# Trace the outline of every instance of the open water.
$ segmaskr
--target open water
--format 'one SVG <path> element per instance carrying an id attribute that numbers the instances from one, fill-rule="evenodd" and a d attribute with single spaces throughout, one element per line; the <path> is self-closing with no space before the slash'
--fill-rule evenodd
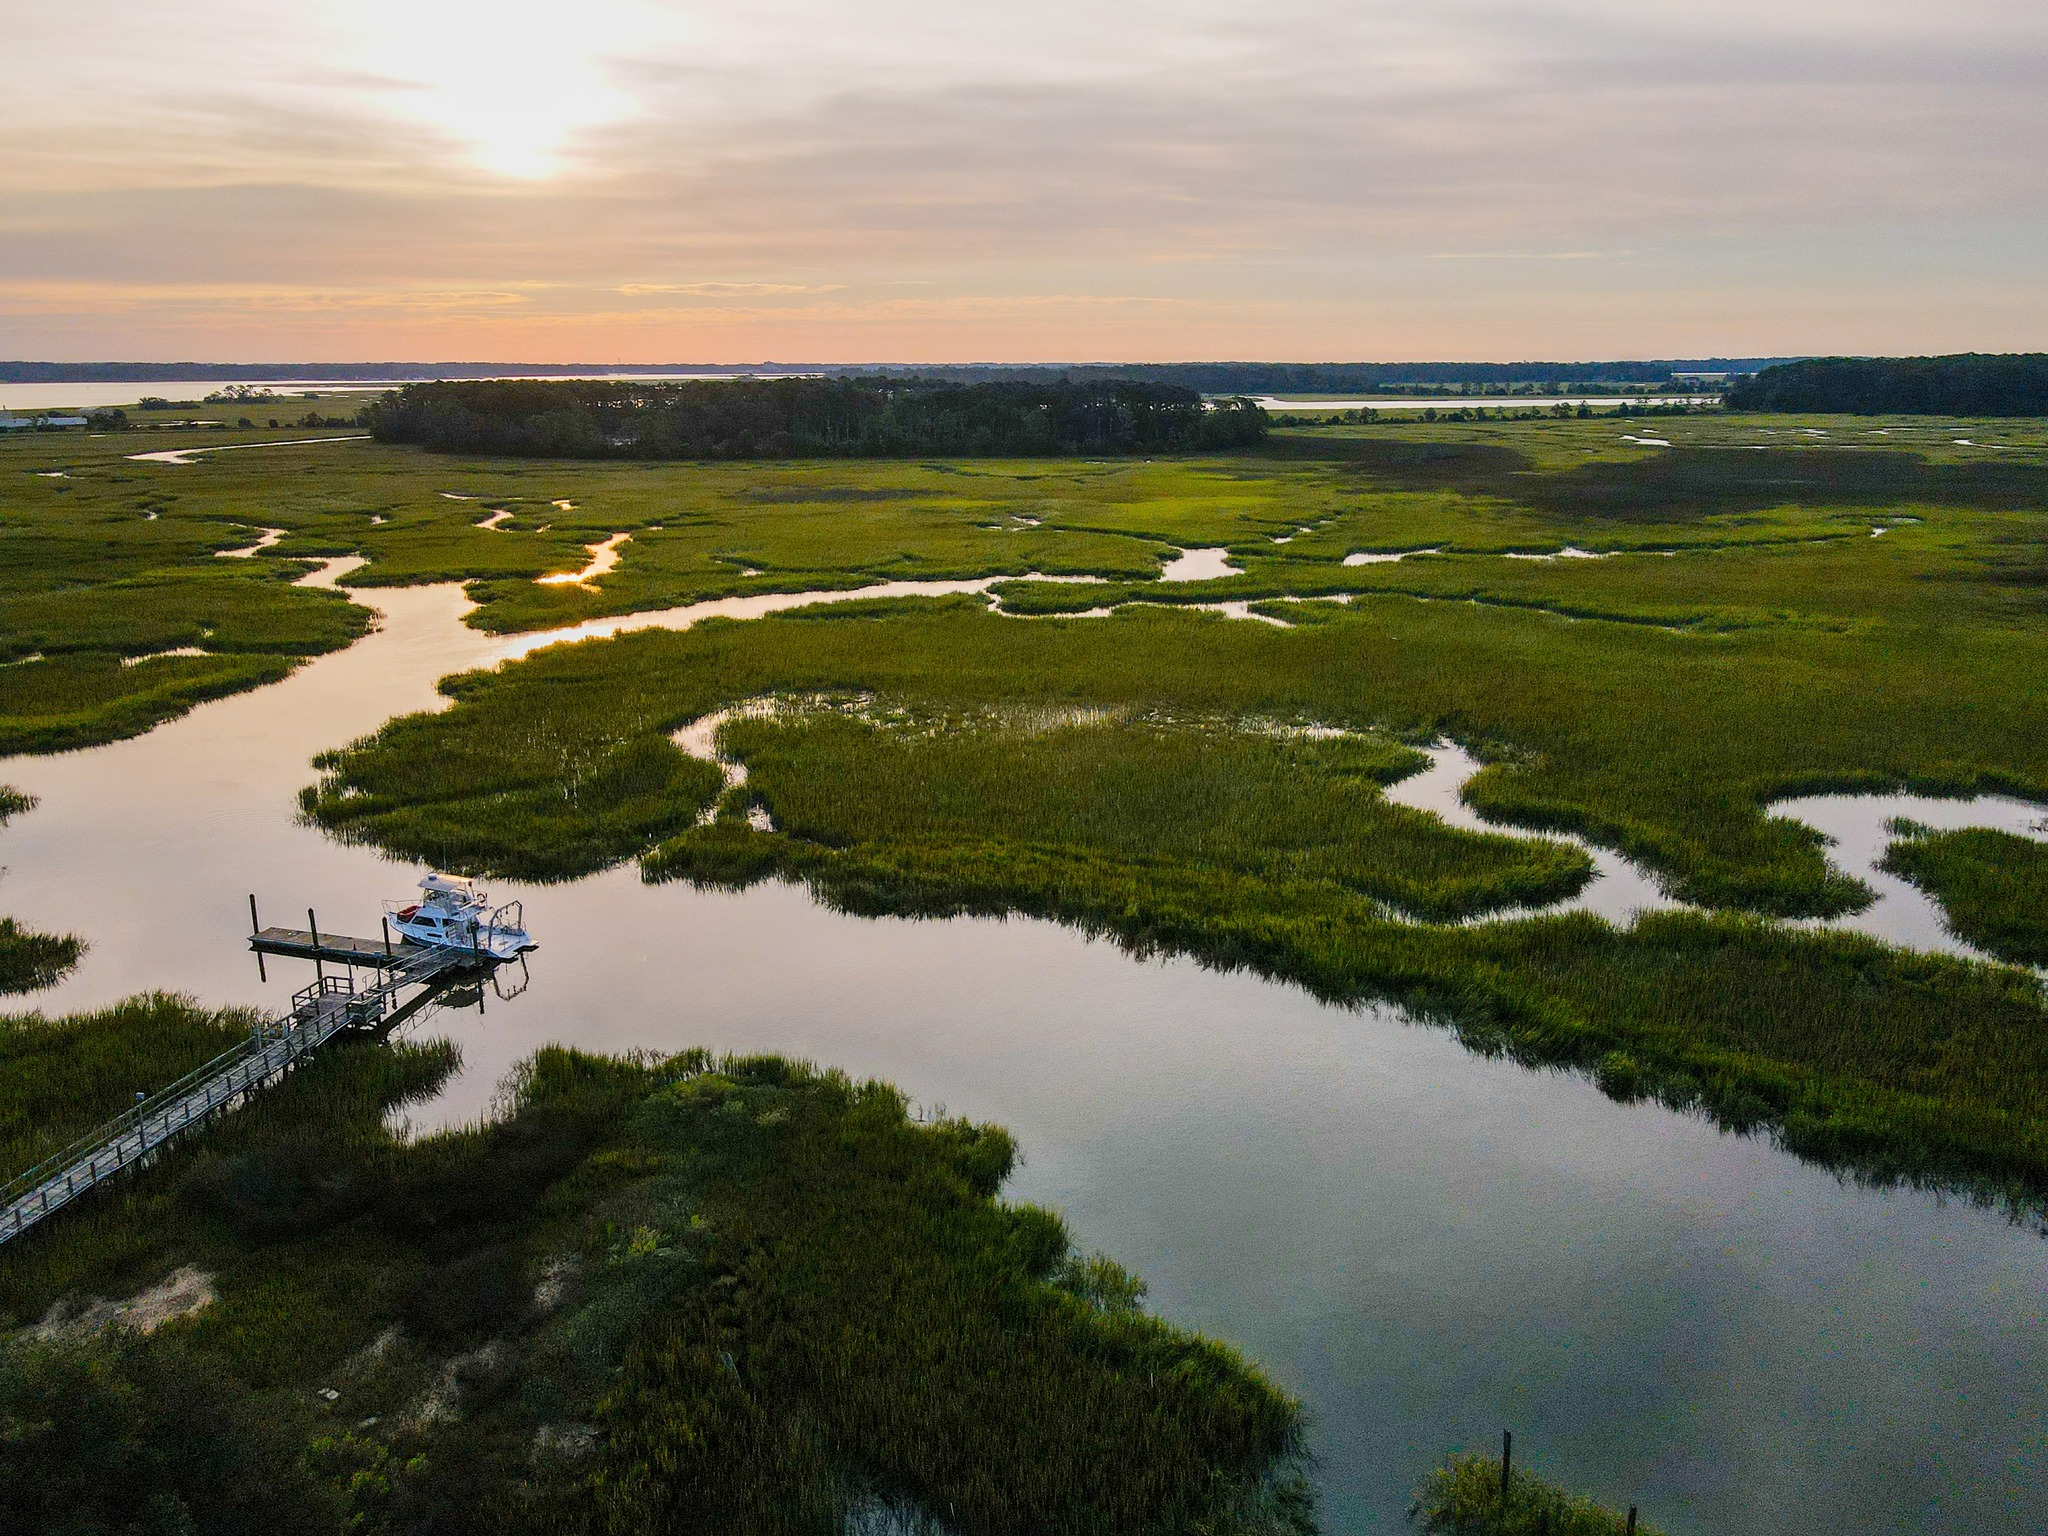
<path id="1" fill-rule="evenodd" d="M 1236 1344 L 1308 1403 L 1329 1530 L 1401 1530 L 1409 1489 L 1440 1454 L 1515 1430 L 1518 1458 L 1684 1533 L 2021 1531 L 2047 1528 L 2048 1268 L 2040 1236 L 1966 1203 L 1843 1183 L 1772 1148 L 1652 1105 L 1619 1106 L 1578 1078 L 1483 1060 L 1390 1007 L 1326 1007 L 1295 988 L 1176 960 L 1142 961 L 1043 921 L 876 921 L 829 912 L 787 885 L 723 895 L 642 883 L 629 867 L 561 886 L 493 888 L 522 898 L 540 948 L 524 995 L 418 1024 L 461 1041 L 466 1069 L 417 1119 L 430 1126 L 485 1113 L 504 1071 L 540 1044 L 784 1051 L 894 1081 L 921 1102 L 1010 1126 L 1026 1154 L 1008 1193 L 1061 1211 L 1079 1240 L 1145 1276 L 1158 1312 Z M 380 631 L 265 690 L 211 703 L 134 741 L 0 764 L 0 778 L 42 799 L 0 836 L 0 910 L 93 943 L 74 977 L 34 1001 L 54 1013 L 166 987 L 215 1003 L 283 1004 L 304 968 L 277 961 L 262 984 L 241 939 L 252 891 L 267 922 L 296 922 L 312 904 L 325 931 L 374 933 L 381 898 L 407 894 L 422 871 L 329 840 L 294 814 L 311 757 L 405 711 L 436 707 L 435 678 L 532 649 L 536 637 L 494 639 L 464 628 L 456 587 L 375 591 Z M 1447 756 L 1410 792 L 1453 810 L 1462 764 Z"/>

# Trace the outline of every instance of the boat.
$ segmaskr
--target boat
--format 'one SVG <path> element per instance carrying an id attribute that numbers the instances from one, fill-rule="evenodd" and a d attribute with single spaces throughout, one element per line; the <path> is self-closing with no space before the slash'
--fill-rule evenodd
<path id="1" fill-rule="evenodd" d="M 384 911 L 390 928 L 409 941 L 423 945 L 467 951 L 494 962 L 512 960 L 538 947 L 525 930 L 522 903 L 516 900 L 492 908 L 486 892 L 466 877 L 431 873 L 418 883 L 422 898 L 408 905 L 387 900 Z"/>

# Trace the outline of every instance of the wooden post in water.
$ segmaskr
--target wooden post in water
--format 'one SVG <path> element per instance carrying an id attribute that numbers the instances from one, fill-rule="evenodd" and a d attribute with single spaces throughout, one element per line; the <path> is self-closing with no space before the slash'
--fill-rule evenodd
<path id="1" fill-rule="evenodd" d="M 258 917 L 256 897 L 253 893 L 249 893 L 249 903 L 252 928 L 252 939 L 260 934 L 260 921 Z M 267 971 L 262 951 L 260 949 L 256 951 L 258 962 L 260 982 L 267 985 Z"/>
<path id="2" fill-rule="evenodd" d="M 313 909 L 309 907 L 308 912 L 309 929 L 316 967 L 316 981 L 324 986 L 324 971 L 320 955 L 320 942 L 317 927 L 317 920 Z"/>
<path id="3" fill-rule="evenodd" d="M 388 963 L 391 959 L 393 951 L 388 916 L 380 918 L 385 954 Z"/>
<path id="4" fill-rule="evenodd" d="M 1500 1498 L 1503 1509 L 1507 1506 L 1510 1494 L 1511 1460 L 1512 1452 L 1512 1431 L 1503 1429 L 1503 1448 L 1501 1461 Z"/>

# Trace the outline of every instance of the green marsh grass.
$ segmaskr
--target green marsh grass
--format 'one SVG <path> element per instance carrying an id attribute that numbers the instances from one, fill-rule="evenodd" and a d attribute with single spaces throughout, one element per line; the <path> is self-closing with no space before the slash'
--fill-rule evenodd
<path id="1" fill-rule="evenodd" d="M 1449 1459 L 1429 1476 L 1417 1491 L 1409 1522 L 1427 1536 L 1625 1536 L 1630 1529 L 1627 1515 L 1519 1469 L 1512 1469 L 1504 1495 L 1499 1461 L 1475 1454 L 1460 1454 Z M 1659 1536 L 1660 1528 L 1640 1518 L 1633 1528 L 1637 1536 Z"/>
<path id="2" fill-rule="evenodd" d="M 248 1034 L 256 1016 L 238 1012 L 203 1012 L 171 994 L 136 997 L 95 1013 L 48 1018 L 39 1013 L 0 1015 L 0 1166 L 8 1177 L 35 1164 L 132 1105 L 137 1091 L 152 1092 L 235 1045 Z"/>
<path id="3" fill-rule="evenodd" d="M 1074 705 L 1317 722 L 1420 739 L 1447 733 L 1493 759 L 1467 792 L 1473 805 L 1500 821 L 1578 831 L 1657 869 L 1690 901 L 1790 916 L 1829 915 L 1860 907 L 1868 892 L 1828 866 L 1815 834 L 1764 812 L 1773 798 L 1832 789 L 2000 790 L 2048 799 L 2048 741 L 2033 693 L 1996 684 L 2048 662 L 2048 632 L 2001 622 L 1950 630 L 1786 626 L 1709 636 L 1390 596 L 1288 630 L 1141 607 L 1101 621 L 1018 623 L 963 600 L 855 606 L 549 650 L 505 671 L 447 680 L 456 709 L 403 720 L 323 764 L 331 776 L 308 802 L 323 824 L 372 837 L 429 793 L 439 841 L 394 836 L 386 845 L 487 868 L 486 848 L 515 847 L 500 872 L 578 872 L 600 866 L 574 815 L 530 836 L 490 816 L 491 795 L 575 780 L 631 738 L 649 742 L 722 705 L 763 695 L 859 691 L 935 707 Z M 466 847 L 455 823 L 466 818 L 479 841 Z"/>
<path id="4" fill-rule="evenodd" d="M 0 751 L 11 753 L 67 751 L 140 734 L 206 701 L 283 680 L 297 663 L 286 656 L 166 656 L 130 664 L 112 652 L 54 656 L 6 668 L 4 699 L 0 699 Z"/>
<path id="5" fill-rule="evenodd" d="M 1958 936 L 1981 950 L 2016 964 L 2048 966 L 2048 848 L 2031 839 L 1988 828 L 1940 832 L 1906 823 L 1894 829 L 1902 834 L 1887 850 L 1882 867 L 1911 881 L 1942 903 L 1948 923 Z"/>
<path id="6" fill-rule="evenodd" d="M 232 1493 L 156 1409 L 151 1381 L 199 1379 L 222 1419 L 257 1413 L 274 1431 L 249 1449 L 258 1479 L 292 1501 L 279 1520 L 365 1531 L 835 1530 L 848 1508 L 875 1499 L 932 1513 L 957 1530 L 1288 1531 L 1313 1529 L 1300 1467 L 1300 1409 L 1238 1357 L 1146 1314 L 1140 1285 L 1104 1261 L 1080 1258 L 1052 1213 L 996 1201 L 1015 1149 L 1000 1129 L 915 1117 L 895 1090 L 775 1058 L 615 1060 L 544 1050 L 518 1073 L 501 1120 L 405 1142 L 385 1129 L 386 1112 L 434 1086 L 455 1064 L 448 1046 L 342 1046 L 143 1172 L 28 1235 L 0 1274 L 0 1309 L 20 1325 L 64 1297 L 126 1294 L 185 1264 L 211 1276 L 219 1299 L 149 1340 L 47 1345 L 17 1336 L 0 1357 L 0 1420 L 55 1381 L 126 1439 L 91 1464 L 134 1467 L 129 1518 L 166 1499 L 206 1528 Z M 37 1510 L 35 1470 L 63 1445 L 41 1433 L 0 1435 L 0 1519 Z M 135 1011 L 50 1025 L 90 1049 L 177 1065 Z M 38 1101 L 27 1078 L 0 1076 L 0 1107 L 33 1119 Z M 201 1034 L 221 1021 L 187 1008 L 186 1028 Z"/>
<path id="7" fill-rule="evenodd" d="M 0 444 L 0 531 L 8 556 L 0 565 L 0 753 L 65 751 L 138 734 L 204 700 L 276 682 L 303 658 L 342 647 L 368 629 L 370 615 L 338 593 L 292 586 L 309 567 L 295 561 L 215 558 L 221 550 L 248 546 L 267 522 L 259 510 L 187 505 L 178 490 L 154 488 L 152 471 L 177 467 L 131 465 L 116 457 L 116 446 L 138 447 L 129 436 L 84 442 L 86 459 L 54 482 L 27 468 L 60 445 L 16 441 Z M 166 655 L 189 648 L 204 654 Z"/>
<path id="8" fill-rule="evenodd" d="M 737 720 L 722 728 L 721 746 L 749 767 L 748 791 L 789 838 L 831 848 L 980 842 L 993 860 L 1006 848 L 1059 847 L 1121 862 L 1217 868 L 1260 879 L 1333 883 L 1419 916 L 1454 920 L 1497 907 L 1542 903 L 1574 894 L 1591 875 L 1590 860 L 1570 845 L 1452 832 L 1434 818 L 1385 801 L 1379 787 L 1422 766 L 1420 755 L 1393 742 L 1350 736 L 1329 737 L 1140 718 L 1045 726 L 944 717 L 879 726 L 825 710 L 787 719 Z"/>
<path id="9" fill-rule="evenodd" d="M 358 441 L 201 456 L 186 466 L 130 462 L 137 450 L 290 438 L 294 429 L 27 436 L 0 443 L 0 526 L 11 556 L 0 575 L 0 658 L 44 657 L 0 678 L 0 750 L 56 750 L 135 733 L 203 698 L 276 680 L 295 658 L 349 643 L 367 620 L 338 595 L 289 587 L 298 557 L 361 554 L 352 587 L 460 580 L 480 605 L 469 622 L 499 633 L 751 593 L 844 589 L 882 580 L 1088 573 L 1119 583 L 1117 601 L 1306 596 L 1367 588 L 1708 629 L 1911 601 L 1909 578 L 1954 571 L 1961 582 L 1914 605 L 1927 610 L 2001 591 L 2005 608 L 2039 611 L 2012 549 L 2043 505 L 2048 453 L 2014 423 L 1969 424 L 1999 455 L 1957 448 L 1929 422 L 1699 416 L 1659 426 L 1676 445 L 1667 451 L 1624 442 L 1628 420 L 1395 423 L 1284 434 L 1255 453 L 1136 462 L 1046 460 L 879 463 L 620 465 L 451 458 Z M 1892 562 L 1875 586 L 1838 561 L 1824 582 L 1726 562 L 1680 571 L 1464 565 L 1455 560 L 1559 548 L 1733 550 L 1861 537 L 1870 516 L 1930 512 L 1949 522 L 1977 520 L 1937 558 Z M 1146 588 L 1176 546 L 1221 544 L 1255 565 L 1228 583 Z M 591 587 L 536 585 L 534 576 L 578 567 L 585 544 L 630 533 L 619 566 Z M 1447 557 L 1411 566 L 1341 567 L 1348 552 L 1433 547 Z M 1057 612 L 1077 597 L 1036 587 L 1008 597 L 1022 611 Z M 256 560 L 218 561 L 265 526 L 288 536 Z M 127 671 L 114 663 L 189 645 L 209 654 Z M 495 529 L 474 526 L 500 507 L 514 514 Z M 1750 452 L 1758 441 L 1827 443 Z"/>
<path id="10" fill-rule="evenodd" d="M 305 1430 L 306 1411 L 287 1396 L 252 1392 L 176 1334 L 150 1340 L 118 1333 L 0 1352 L 0 1517 L 10 1531 L 92 1536 L 103 1533 L 204 1531 L 209 1536 L 328 1536 L 342 1528 L 340 1502 L 310 1474 L 294 1432 Z"/>

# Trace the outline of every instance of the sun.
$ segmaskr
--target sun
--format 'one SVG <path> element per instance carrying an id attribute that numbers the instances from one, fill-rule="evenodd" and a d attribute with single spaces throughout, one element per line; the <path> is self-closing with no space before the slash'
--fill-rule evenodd
<path id="1" fill-rule="evenodd" d="M 609 62 L 631 48 L 639 6 L 589 3 L 574 7 L 510 0 L 484 7 L 458 0 L 381 0 L 353 12 L 352 30 L 370 69 L 394 86 L 388 97 L 400 114 L 465 146 L 468 158 L 478 169 L 509 179 L 540 180 L 560 173 L 579 133 L 633 116 L 638 104 L 619 84 Z"/>

